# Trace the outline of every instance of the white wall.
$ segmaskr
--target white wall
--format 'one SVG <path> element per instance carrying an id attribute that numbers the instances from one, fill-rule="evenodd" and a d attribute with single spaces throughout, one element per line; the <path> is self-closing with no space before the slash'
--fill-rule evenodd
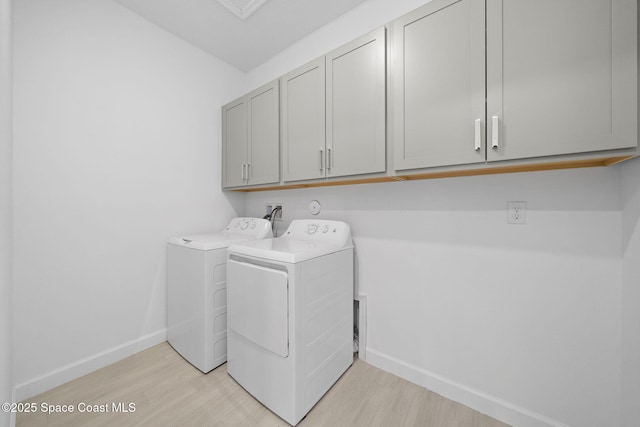
<path id="1" fill-rule="evenodd" d="M 367 361 L 517 426 L 553 425 L 598 426 L 620 424 L 621 291 L 622 275 L 620 188 L 620 170 L 611 168 L 531 173 L 412 182 L 252 193 L 247 196 L 246 215 L 261 214 L 267 201 L 285 203 L 285 227 L 292 218 L 308 218 L 307 204 L 317 198 L 324 206 L 320 218 L 346 220 L 352 227 L 357 254 L 356 288 L 368 296 Z M 370 0 L 247 74 L 247 91 L 407 12 L 423 2 Z M 529 208 L 527 226 L 506 224 L 506 205 L 509 200 L 526 200 Z"/>
<path id="2" fill-rule="evenodd" d="M 170 235 L 219 229 L 243 207 L 242 196 L 220 192 L 220 106 L 236 95 L 242 84 L 243 74 L 153 25 L 114 2 L 101 0 L 22 0 L 14 4 L 15 54 L 14 272 L 15 378 L 20 400 L 166 339 L 166 240 Z"/>
<path id="3" fill-rule="evenodd" d="M 618 175 L 615 169 L 593 169 L 353 186 L 252 193 L 247 198 L 247 216 L 263 210 L 265 201 L 285 203 L 284 227 L 292 218 L 310 218 L 306 205 L 313 199 L 319 200 L 323 208 L 319 218 L 346 220 L 352 227 L 356 251 L 356 291 L 368 295 L 367 361 L 514 425 L 566 425 L 585 426 L 617 425 L 619 420 L 620 348 L 620 213 L 618 207 Z M 506 205 L 509 200 L 526 200 L 529 207 L 526 226 L 506 224 Z"/>
<path id="4" fill-rule="evenodd" d="M 629 427 L 636 426 L 640 417 L 640 368 L 638 362 L 640 358 L 640 213 L 640 159 L 635 159 L 622 165 L 623 215 L 623 240 L 622 244 L 624 268 L 623 272 L 622 295 L 622 366 L 621 370 L 622 380 L 622 426 Z"/>
<path id="5" fill-rule="evenodd" d="M 12 391 L 13 387 L 12 374 L 12 293 L 11 277 L 12 255 L 11 251 L 12 241 L 11 223 L 12 207 L 12 159 L 11 92 L 11 4 L 10 0 L 0 0 L 0 403 L 12 401 Z M 0 410 L 0 426 L 6 426 L 10 424 L 11 414 Z"/>

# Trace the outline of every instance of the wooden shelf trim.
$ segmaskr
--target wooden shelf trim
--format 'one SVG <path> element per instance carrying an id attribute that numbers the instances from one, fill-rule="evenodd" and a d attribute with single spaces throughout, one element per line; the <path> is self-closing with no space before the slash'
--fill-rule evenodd
<path id="1" fill-rule="evenodd" d="M 542 163 L 504 166 L 495 166 L 483 168 L 428 172 L 424 173 L 356 179 L 349 179 L 337 181 L 327 181 L 307 183 L 286 184 L 266 187 L 233 189 L 232 191 L 241 192 L 248 192 L 282 190 L 292 189 L 347 185 L 364 184 L 384 182 L 409 181 L 417 180 L 485 175 L 556 170 L 593 167 L 602 167 L 611 166 L 635 157 L 635 155 L 623 156 Z"/>

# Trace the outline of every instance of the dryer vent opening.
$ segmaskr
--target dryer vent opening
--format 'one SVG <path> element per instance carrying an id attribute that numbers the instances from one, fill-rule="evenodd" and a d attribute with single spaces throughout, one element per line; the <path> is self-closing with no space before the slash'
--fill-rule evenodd
<path id="1" fill-rule="evenodd" d="M 366 326 L 367 306 L 366 295 L 362 294 L 358 294 L 354 300 L 353 304 L 353 348 L 354 356 L 366 361 Z"/>
<path id="2" fill-rule="evenodd" d="M 353 347 L 354 357 L 356 357 L 359 351 L 359 306 L 360 304 L 358 300 L 353 300 L 353 326 L 354 324 L 353 333 Z"/>

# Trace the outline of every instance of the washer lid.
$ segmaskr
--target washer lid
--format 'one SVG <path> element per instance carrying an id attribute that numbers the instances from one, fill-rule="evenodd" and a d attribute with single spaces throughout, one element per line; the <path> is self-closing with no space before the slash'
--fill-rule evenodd
<path id="1" fill-rule="evenodd" d="M 254 218 L 234 218 L 223 231 L 216 233 L 208 233 L 189 235 L 170 238 L 168 242 L 170 244 L 187 247 L 200 250 L 211 250 L 225 248 L 234 243 L 254 240 L 272 236 L 272 232 L 270 222 L 264 219 Z"/>
<path id="2" fill-rule="evenodd" d="M 188 235 L 180 237 L 174 237 L 170 238 L 168 243 L 170 244 L 187 247 L 200 250 L 210 250 L 222 248 L 226 248 L 233 243 L 241 242 L 249 240 L 253 240 L 253 238 L 248 236 L 240 236 L 222 232 L 220 233 L 215 233 L 192 235 Z"/>
<path id="3" fill-rule="evenodd" d="M 233 244 L 229 248 L 229 253 L 252 256 L 253 257 L 289 263 L 295 263 L 304 261 L 343 250 L 353 248 L 349 226 L 345 223 L 337 221 L 305 220 L 293 220 L 283 237 L 251 241 Z"/>

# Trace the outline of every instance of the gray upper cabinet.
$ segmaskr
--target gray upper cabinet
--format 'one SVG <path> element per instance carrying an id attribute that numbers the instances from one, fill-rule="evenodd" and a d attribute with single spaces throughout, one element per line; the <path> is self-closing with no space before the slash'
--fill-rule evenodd
<path id="1" fill-rule="evenodd" d="M 485 14 L 484 1 L 472 0 L 436 0 L 392 22 L 393 51 L 392 73 L 394 94 L 393 110 L 394 124 L 394 169 L 401 170 L 438 166 L 467 164 L 485 161 L 484 125 L 485 117 Z"/>
<path id="2" fill-rule="evenodd" d="M 324 174 L 324 153 L 325 149 L 324 134 L 325 109 L 324 102 L 324 56 L 299 68 L 281 77 L 282 106 L 282 173 L 284 181 L 296 181 L 305 179 L 322 178 Z"/>
<path id="3" fill-rule="evenodd" d="M 386 98 L 385 51 L 386 53 L 385 28 L 380 28 L 326 55 L 326 176 L 332 177 L 382 172 L 386 171 L 386 116 L 385 112 Z"/>
<path id="4" fill-rule="evenodd" d="M 283 175 L 284 181 L 296 181 L 382 172 L 386 171 L 386 124 L 385 29 L 380 28 L 282 77 L 281 81 L 282 103 L 282 117 Z"/>
<path id="5" fill-rule="evenodd" d="M 325 67 L 324 56 L 281 77 L 283 170 L 283 181 L 291 181 L 311 179 L 324 177 L 325 161 Z"/>
<path id="6" fill-rule="evenodd" d="M 300 181 L 311 181 L 307 185 L 325 185 L 342 177 L 361 182 L 421 177 L 438 173 L 501 171 L 572 162 L 575 167 L 590 161 L 620 161 L 638 153 L 638 0 L 432 0 L 412 12 L 301 67 L 223 107 L 223 187 L 237 189 L 268 184 L 296 187 Z"/>
<path id="7" fill-rule="evenodd" d="M 222 108 L 223 152 L 223 188 L 274 183 L 279 183 L 279 82 L 276 80 L 227 105 Z"/>
<path id="8" fill-rule="evenodd" d="M 245 184 L 247 157 L 248 148 L 247 144 L 248 140 L 247 121 L 247 104 L 245 96 L 222 107 L 222 184 L 224 188 L 241 186 Z"/>
<path id="9" fill-rule="evenodd" d="M 276 80 L 248 94 L 248 120 L 249 142 L 247 179 L 249 184 L 263 184 L 279 182 L 280 177 L 279 172 L 280 158 L 279 153 L 279 81 Z"/>
<path id="10" fill-rule="evenodd" d="M 489 149 L 487 155 L 488 160 L 515 159 L 596 151 L 632 147 L 637 147 L 637 0 L 508 0 L 487 0 L 487 104 Z"/>
<path id="11" fill-rule="evenodd" d="M 434 0 L 424 6 L 392 22 L 393 53 L 392 76 L 394 83 L 394 169 L 403 170 L 582 153 L 637 147 L 637 0 L 486 0 L 479 0 Z"/>

